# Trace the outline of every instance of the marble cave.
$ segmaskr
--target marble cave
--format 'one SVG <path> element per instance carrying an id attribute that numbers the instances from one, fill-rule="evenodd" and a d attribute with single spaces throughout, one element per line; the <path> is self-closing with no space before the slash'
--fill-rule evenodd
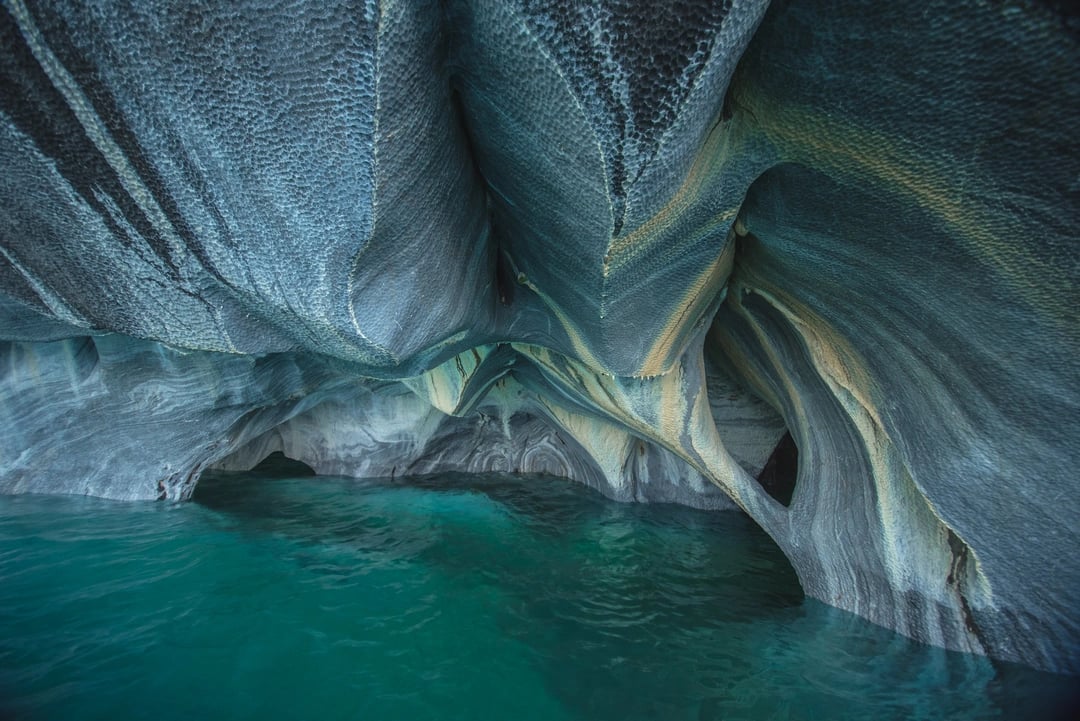
<path id="1" fill-rule="evenodd" d="M 919 4 L 842 0 L 595 0 L 485 0 L 222 3 L 3 0 L 0 24 L 0 492 L 187 501 L 207 469 L 249 469 L 276 451 L 323 474 L 385 478 L 444 471 L 543 473 L 577 480 L 620 502 L 670 502 L 749 515 L 783 549 L 807 595 L 927 643 L 1065 673 L 1080 673 L 1080 504 L 1080 21 L 1072 3 L 1052 0 L 933 0 Z"/>

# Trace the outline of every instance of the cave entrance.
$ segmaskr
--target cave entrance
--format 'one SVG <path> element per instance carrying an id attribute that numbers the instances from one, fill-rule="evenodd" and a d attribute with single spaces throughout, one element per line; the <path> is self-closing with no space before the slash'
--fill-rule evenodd
<path id="1" fill-rule="evenodd" d="M 790 506 L 798 474 L 798 448 L 789 430 L 779 442 L 756 479 L 765 491 L 774 499 L 786 507 Z"/>
<path id="2" fill-rule="evenodd" d="M 707 391 L 711 414 L 724 447 L 740 467 L 759 483 L 768 495 L 786 507 L 790 506 L 798 477 L 799 451 L 793 435 L 780 411 L 750 384 L 725 352 L 733 335 L 738 335 L 742 329 L 737 319 L 722 306 L 719 310 L 707 338 L 704 351 Z M 746 344 L 755 341 L 752 332 L 738 339 Z"/>
<path id="3" fill-rule="evenodd" d="M 191 497 L 192 502 L 208 508 L 219 510 L 241 509 L 237 513 L 250 515 L 268 512 L 274 503 L 275 492 L 253 493 L 257 485 L 261 489 L 276 485 L 265 481 L 297 479 L 308 479 L 318 475 L 311 467 L 300 461 L 287 457 L 280 451 L 275 451 L 264 458 L 254 467 L 247 471 L 235 470 L 211 469 L 202 475 Z"/>
<path id="4" fill-rule="evenodd" d="M 315 471 L 304 462 L 287 457 L 280 451 L 275 451 L 258 463 L 250 472 L 259 475 L 275 477 L 304 477 L 317 475 Z"/>

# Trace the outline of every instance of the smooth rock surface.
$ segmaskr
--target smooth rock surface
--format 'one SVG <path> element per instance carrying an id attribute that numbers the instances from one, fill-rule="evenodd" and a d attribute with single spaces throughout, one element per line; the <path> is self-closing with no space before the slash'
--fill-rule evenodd
<path id="1" fill-rule="evenodd" d="M 1080 22 L 1062 2 L 936 2 L 915 6 L 864 1 L 568 2 L 534 0 L 334 3 L 4 2 L 0 23 L 0 491 L 187 499 L 205 467 L 244 468 L 279 450 L 322 473 L 384 476 L 447 470 L 544 472 L 575 478 L 616 499 L 744 509 L 789 556 L 808 594 L 929 643 L 1080 673 L 1077 477 L 1080 460 L 1080 254 L 1075 235 L 1080 223 Z M 799 450 L 791 502 L 757 481 L 788 433 Z"/>

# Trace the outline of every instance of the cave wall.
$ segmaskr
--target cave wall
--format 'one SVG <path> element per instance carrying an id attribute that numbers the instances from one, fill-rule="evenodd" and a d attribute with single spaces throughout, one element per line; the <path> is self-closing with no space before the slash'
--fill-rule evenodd
<path id="1" fill-rule="evenodd" d="M 577 479 L 618 500 L 671 502 L 747 511 L 787 553 L 808 594 L 924 641 L 1057 670 L 1080 672 L 1080 632 L 1076 620 L 1078 514 L 1075 469 L 1080 462 L 1079 163 L 1074 126 L 1080 117 L 1080 21 L 1060 3 L 1019 0 L 881 4 L 863 0 L 679 2 L 489 0 L 336 3 L 4 2 L 0 15 L 0 367 L 0 490 L 186 500 L 206 467 L 248 468 L 278 450 L 326 474 L 385 476 L 452 470 L 543 472 Z M 767 483 L 765 468 L 788 436 L 797 448 L 797 474 L 790 498 Z"/>

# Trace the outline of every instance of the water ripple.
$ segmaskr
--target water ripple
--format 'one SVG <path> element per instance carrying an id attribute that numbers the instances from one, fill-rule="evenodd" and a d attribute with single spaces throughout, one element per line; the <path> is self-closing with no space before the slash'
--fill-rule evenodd
<path id="1" fill-rule="evenodd" d="M 802 597 L 793 571 L 773 544 L 744 516 L 660 506 L 621 506 L 559 479 L 448 475 L 401 482 L 274 478 L 251 474 L 206 479 L 193 505 L 123 504 L 76 498 L 0 497 L 0 718 L 51 719 L 199 718 L 442 719 L 862 719 L 1044 717 L 1072 688 L 1053 677 L 922 646 Z"/>

